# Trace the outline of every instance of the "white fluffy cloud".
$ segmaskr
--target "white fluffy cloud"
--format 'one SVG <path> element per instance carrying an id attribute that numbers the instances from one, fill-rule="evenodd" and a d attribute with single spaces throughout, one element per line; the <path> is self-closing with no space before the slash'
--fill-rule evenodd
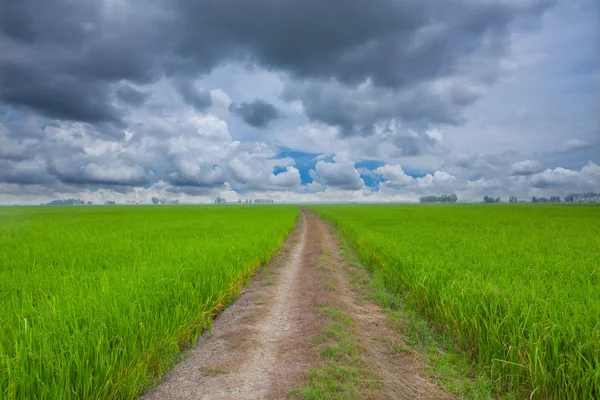
<path id="1" fill-rule="evenodd" d="M 569 188 L 575 191 L 597 191 L 600 187 L 600 166 L 590 162 L 579 171 L 575 171 L 559 167 L 552 169 L 547 169 L 541 172 L 532 175 L 524 181 L 530 183 L 533 188 L 538 188 L 542 189 L 549 188 Z"/>
<path id="2" fill-rule="evenodd" d="M 380 187 L 384 188 L 397 189 L 401 189 L 409 186 L 414 183 L 415 179 L 405 173 L 400 165 L 386 165 L 379 167 L 374 172 L 379 175 L 386 180 L 382 184 L 381 182 Z"/>
<path id="3" fill-rule="evenodd" d="M 315 170 L 310 171 L 313 180 L 324 186 L 340 189 L 349 190 L 360 190 L 364 188 L 364 182 L 356 168 L 354 162 L 353 162 L 344 156 L 337 155 L 333 157 L 333 162 L 329 162 L 321 160 L 316 163 Z"/>
<path id="4" fill-rule="evenodd" d="M 276 175 L 271 175 L 270 181 L 275 187 L 284 188 L 299 188 L 301 185 L 301 177 L 298 169 L 292 166 L 288 166 L 285 171 L 281 172 Z"/>
<path id="5" fill-rule="evenodd" d="M 400 190 L 407 192 L 426 194 L 439 194 L 459 190 L 459 180 L 454 176 L 444 171 L 437 171 L 432 174 L 426 174 L 425 176 L 415 178 L 406 174 L 400 165 L 385 165 L 376 169 L 375 172 L 383 178 L 384 182 L 379 183 L 379 188 L 385 192 L 392 192 Z"/>
<path id="6" fill-rule="evenodd" d="M 566 195 L 571 192 L 579 192 L 598 191 L 600 187 L 600 166 L 591 161 L 579 171 L 567 169 L 559 167 L 529 174 L 514 174 L 514 170 L 509 170 L 504 173 L 491 178 L 471 180 L 465 176 L 461 178 L 444 171 L 439 171 L 416 178 L 406 174 L 400 165 L 385 165 L 377 168 L 374 172 L 384 180 L 377 185 L 381 192 L 391 195 L 402 194 L 414 200 L 423 195 L 435 195 L 456 193 L 461 200 L 470 201 L 476 201 L 487 195 L 499 196 L 505 198 L 513 195 L 523 198 L 534 196 Z M 522 166 L 531 164 L 527 162 L 520 165 Z"/>

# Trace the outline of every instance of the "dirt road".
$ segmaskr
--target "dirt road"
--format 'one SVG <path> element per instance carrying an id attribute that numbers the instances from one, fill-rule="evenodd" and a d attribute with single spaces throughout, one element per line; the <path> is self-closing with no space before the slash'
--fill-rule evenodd
<path id="1" fill-rule="evenodd" d="M 389 325 L 385 313 L 376 305 L 364 299 L 364 293 L 349 282 L 347 261 L 340 255 L 340 247 L 332 228 L 310 212 L 303 212 L 297 227 L 288 239 L 279 255 L 253 278 L 251 285 L 244 289 L 239 299 L 216 318 L 211 332 L 205 332 L 184 360 L 169 372 L 158 387 L 141 397 L 146 400 L 193 399 L 281 399 L 302 397 L 297 389 L 303 387 L 312 369 L 321 367 L 326 361 L 322 358 L 323 346 L 316 344 L 314 339 L 322 336 L 330 320 L 323 308 L 340 310 L 349 322 L 344 329 L 352 331 L 352 340 L 356 345 L 361 370 L 367 370 L 375 385 L 361 385 L 352 397 L 380 399 L 446 399 L 453 398 L 420 375 L 422 368 L 412 353 L 400 353 L 392 350 L 401 338 Z"/>

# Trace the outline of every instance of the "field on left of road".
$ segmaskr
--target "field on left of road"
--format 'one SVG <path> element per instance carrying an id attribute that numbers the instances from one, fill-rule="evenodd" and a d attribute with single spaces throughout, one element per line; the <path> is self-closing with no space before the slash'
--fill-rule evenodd
<path id="1" fill-rule="evenodd" d="M 0 398 L 54 398 L 69 399 L 134 398 L 176 361 L 181 351 L 211 323 L 211 315 L 228 305 L 238 294 L 243 283 L 257 267 L 267 262 L 279 249 L 294 225 L 299 209 L 286 206 L 151 206 L 143 207 L 0 207 L 0 372 Z"/>

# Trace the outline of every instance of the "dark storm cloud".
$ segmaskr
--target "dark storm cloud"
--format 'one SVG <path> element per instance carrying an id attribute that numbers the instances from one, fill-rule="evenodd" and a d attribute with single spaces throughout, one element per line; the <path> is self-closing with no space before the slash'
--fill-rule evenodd
<path id="1" fill-rule="evenodd" d="M 193 81 L 184 80 L 180 80 L 176 85 L 179 92 L 185 102 L 191 105 L 199 111 L 203 111 L 212 105 L 212 99 L 209 91 L 202 89 L 196 88 Z"/>
<path id="2" fill-rule="evenodd" d="M 207 72 L 218 64 L 232 60 L 249 60 L 264 67 L 288 72 L 293 79 L 334 80 L 351 87 L 370 79 L 374 86 L 395 89 L 407 88 L 436 78 L 453 75 L 474 57 L 493 60 L 505 51 L 512 26 L 525 23 L 542 12 L 551 0 L 534 0 L 523 3 L 499 3 L 464 0 L 421 2 L 386 0 L 370 3 L 363 0 L 287 0 L 278 2 L 230 0 L 217 2 L 182 0 L 167 5 L 156 1 L 122 3 L 17 0 L 4 0 L 0 6 L 0 43 L 3 49 L 0 59 L 1 101 L 10 105 L 28 107 L 51 117 L 92 122 L 120 120 L 121 116 L 110 102 L 116 83 L 125 80 L 144 84 L 164 74 L 193 76 Z M 433 113 L 428 117 L 429 106 L 417 103 L 400 113 L 395 106 L 385 112 L 376 109 L 373 117 L 363 117 L 357 121 L 334 106 L 332 115 L 311 112 L 311 117 L 327 123 L 360 129 L 371 126 L 370 120 L 416 113 L 416 118 L 444 122 L 453 121 L 453 107 L 469 104 L 473 96 L 457 94 L 450 101 L 450 111 L 438 110 L 445 105 L 432 103 Z M 312 110 L 324 102 L 315 100 L 315 93 L 298 96 Z M 192 90 L 186 97 L 196 106 L 206 104 L 207 96 L 196 96 Z M 497 72 L 492 69 L 481 75 L 480 81 L 493 81 Z"/>
<path id="3" fill-rule="evenodd" d="M 162 32 L 160 28 L 168 28 L 163 21 L 169 13 L 163 12 L 163 17 L 157 17 L 152 2 L 137 3 L 133 2 L 122 5 L 90 1 L 75 2 L 63 0 L 50 0 L 41 2 L 26 0 L 7 0 L 0 3 L 0 102 L 17 108 L 28 109 L 52 118 L 96 123 L 101 122 L 122 123 L 122 112 L 113 104 L 114 94 L 119 96 L 117 83 L 125 80 L 140 84 L 152 81 L 163 70 L 159 62 L 171 40 L 161 45 L 156 39 Z"/>
<path id="4" fill-rule="evenodd" d="M 460 83 L 454 84 L 449 83 L 442 94 L 427 85 L 419 85 L 401 90 L 375 87 L 369 83 L 355 88 L 335 82 L 313 81 L 291 82 L 284 88 L 283 97 L 287 100 L 301 100 L 306 114 L 311 120 L 325 123 L 340 128 L 340 132 L 343 137 L 372 135 L 377 125 L 395 119 L 409 127 L 423 128 L 433 123 L 457 124 L 461 122 L 460 111 L 464 105 L 455 101 L 455 94 L 459 94 L 463 99 L 469 96 L 473 102 L 479 96 L 462 87 Z"/>
<path id="5" fill-rule="evenodd" d="M 18 168 L 9 160 L 4 160 L 0 159 L 0 182 L 30 185 L 35 184 L 52 184 L 56 182 L 52 177 L 46 174 L 40 173 L 40 169 L 33 165 L 24 167 L 20 164 Z"/>
<path id="6" fill-rule="evenodd" d="M 101 2 L 74 2 L 62 0 L 52 0 L 41 2 L 26 0 L 7 0 L 0 3 L 0 31 L 7 37 L 15 40 L 24 44 L 33 44 L 37 42 L 46 42 L 63 44 L 67 45 L 84 42 L 89 39 L 89 32 L 85 24 L 95 24 L 100 20 Z"/>
<path id="7" fill-rule="evenodd" d="M 423 2 L 386 0 L 370 3 L 361 0 L 347 1 L 292 0 L 280 2 L 251 2 L 233 1 L 213 3 L 182 2 L 188 10 L 184 25 L 183 40 L 178 50 L 184 59 L 191 59 L 206 66 L 212 58 L 247 58 L 262 66 L 287 72 L 295 88 L 286 92 L 287 100 L 301 100 L 309 119 L 340 127 L 343 136 L 372 134 L 375 124 L 394 117 L 422 126 L 432 123 L 461 123 L 460 110 L 478 99 L 481 93 L 463 88 L 481 85 L 486 86 L 497 80 L 499 73 L 498 61 L 508 48 L 511 28 L 528 23 L 531 17 L 539 16 L 552 0 L 542 0 L 523 3 L 499 3 L 463 0 Z M 458 80 L 444 94 L 427 85 L 435 79 L 470 75 L 468 82 Z M 362 101 L 355 101 L 354 90 L 367 81 L 375 88 L 362 96 Z M 210 43 L 197 39 L 210 38 Z M 198 17 L 207 23 L 198 24 Z"/>
<path id="8" fill-rule="evenodd" d="M 273 121 L 283 116 L 280 110 L 270 103 L 261 99 L 256 99 L 251 102 L 243 102 L 240 104 L 232 103 L 229 107 L 229 111 L 241 117 L 244 122 L 253 127 L 260 128 L 265 128 Z"/>
<path id="9" fill-rule="evenodd" d="M 111 103 L 107 88 L 94 81 L 79 80 L 67 74 L 62 75 L 48 76 L 43 66 L 25 66 L 14 63 L 0 61 L 0 99 L 4 103 L 19 107 L 23 107 L 39 111 L 48 116 L 54 118 L 93 122 L 119 121 L 120 113 Z"/>
<path id="10" fill-rule="evenodd" d="M 130 105 L 138 107 L 142 105 L 146 101 L 150 94 L 139 90 L 129 85 L 125 84 L 117 88 L 116 94 L 121 100 Z"/>
<path id="11" fill-rule="evenodd" d="M 376 85 L 391 87 L 403 86 L 451 72 L 466 56 L 476 51 L 487 52 L 502 52 L 508 39 L 507 28 L 523 16 L 539 14 L 549 1 L 535 0 L 521 4 L 499 3 L 463 0 L 419 2 L 396 0 L 382 0 L 372 3 L 361 0 L 331 0 L 326 2 L 315 0 L 253 1 L 233 0 L 216 2 L 185 0 L 178 3 L 186 12 L 183 19 L 184 37 L 180 50 L 183 54 L 204 58 L 225 57 L 241 50 L 261 64 L 289 71 L 297 77 L 308 78 L 335 78 L 345 83 L 357 84 L 371 77 Z"/>

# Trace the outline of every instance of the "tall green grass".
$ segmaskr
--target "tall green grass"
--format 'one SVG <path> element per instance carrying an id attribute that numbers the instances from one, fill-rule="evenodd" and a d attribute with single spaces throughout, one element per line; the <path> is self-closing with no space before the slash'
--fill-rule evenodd
<path id="1" fill-rule="evenodd" d="M 112 207 L 0 208 L 0 399 L 131 399 L 156 380 L 176 359 L 181 350 L 210 324 L 212 314 L 226 306 L 238 293 L 244 279 L 276 252 L 292 228 L 298 212 L 296 208 L 282 206 L 166 207 Z"/>
<path id="2" fill-rule="evenodd" d="M 590 206 L 521 205 L 377 206 L 338 206 L 314 206 L 317 212 L 338 227 L 352 244 L 364 263 L 383 280 L 390 291 L 409 291 L 411 300 L 439 329 L 455 338 L 463 349 L 477 362 L 479 370 L 488 372 L 497 385 L 498 393 L 512 393 L 516 398 L 600 399 L 600 207 Z"/>

